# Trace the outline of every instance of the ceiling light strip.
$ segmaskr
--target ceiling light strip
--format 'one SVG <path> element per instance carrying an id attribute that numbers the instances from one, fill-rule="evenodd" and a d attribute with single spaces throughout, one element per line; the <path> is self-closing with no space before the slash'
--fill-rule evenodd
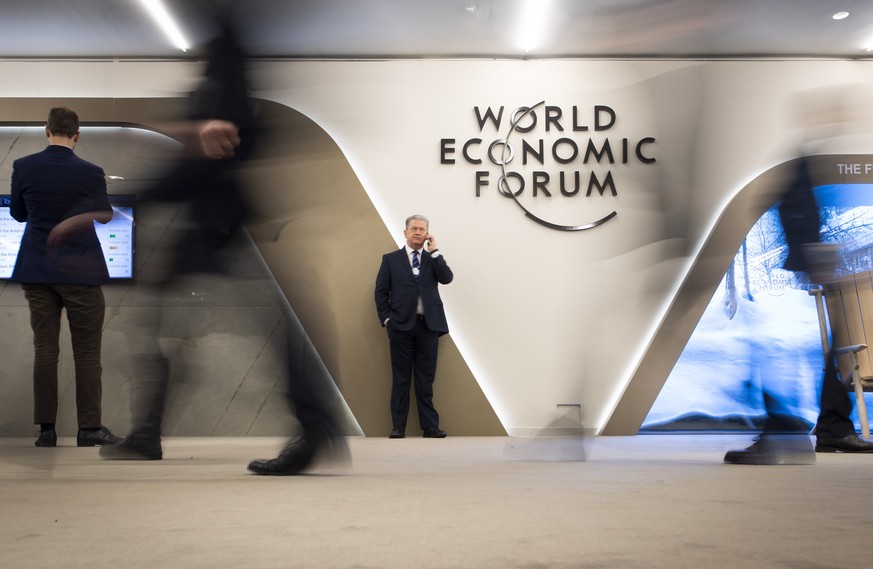
<path id="1" fill-rule="evenodd" d="M 157 24 L 173 45 L 184 52 L 188 51 L 190 45 L 182 33 L 179 27 L 164 5 L 160 0 L 139 0 L 142 5 Z"/>

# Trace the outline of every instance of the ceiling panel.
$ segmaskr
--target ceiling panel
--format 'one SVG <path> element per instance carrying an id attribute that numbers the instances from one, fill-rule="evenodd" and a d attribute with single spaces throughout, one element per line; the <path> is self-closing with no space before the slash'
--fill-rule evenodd
<path id="1" fill-rule="evenodd" d="M 257 57 L 363 59 L 398 58 L 456 58 L 749 57 L 814 57 L 871 58 L 864 46 L 873 44 L 873 3 L 869 0 L 344 0 L 247 0 L 231 2 L 235 20 L 245 33 L 251 54 Z M 0 5 L 0 58 L 181 58 L 190 56 L 173 47 L 147 16 L 138 0 L 4 0 Z M 207 40 L 214 30 L 206 8 L 216 3 L 203 0 L 164 0 L 192 44 Z M 520 36 L 540 28 L 542 40 L 527 53 L 519 45 Z M 850 17 L 837 22 L 830 16 L 841 9 L 850 12 Z M 526 11 L 531 2 L 537 9 L 532 13 Z M 542 28 L 535 24 L 542 17 Z"/>

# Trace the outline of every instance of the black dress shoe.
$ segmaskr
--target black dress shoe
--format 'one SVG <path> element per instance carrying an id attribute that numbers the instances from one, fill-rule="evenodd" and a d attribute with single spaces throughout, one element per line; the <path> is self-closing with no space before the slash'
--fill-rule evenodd
<path id="1" fill-rule="evenodd" d="M 295 475 L 300 473 L 310 465 L 316 453 L 316 446 L 301 438 L 287 445 L 275 459 L 260 459 L 251 461 L 248 466 L 248 470 L 259 475 Z"/>
<path id="2" fill-rule="evenodd" d="M 817 437 L 815 448 L 816 452 L 829 453 L 839 452 L 854 453 L 873 453 L 873 442 L 862 439 L 857 433 L 851 433 L 843 438 L 837 438 Z"/>
<path id="3" fill-rule="evenodd" d="M 441 430 L 437 427 L 430 427 L 423 429 L 423 438 L 445 438 L 447 435 L 446 431 Z"/>
<path id="4" fill-rule="evenodd" d="M 99 452 L 100 457 L 109 460 L 162 460 L 161 438 L 157 437 L 153 437 L 134 434 L 130 434 L 127 438 L 122 439 L 116 444 L 102 447 Z"/>
<path id="5" fill-rule="evenodd" d="M 119 439 L 108 430 L 105 426 L 101 426 L 99 429 L 91 430 L 79 429 L 77 436 L 77 446 L 81 447 L 106 446 L 118 443 Z"/>
<path id="6" fill-rule="evenodd" d="M 57 435 L 55 430 L 46 430 L 40 432 L 35 442 L 35 447 L 56 447 L 57 439 Z"/>
<path id="7" fill-rule="evenodd" d="M 724 458 L 724 463 L 754 465 L 803 465 L 815 463 L 815 454 L 811 443 L 807 435 L 784 434 L 769 434 L 759 436 L 754 444 L 745 449 L 728 451 Z"/>
<path id="8" fill-rule="evenodd" d="M 318 438 L 316 443 L 303 438 L 299 438 L 292 441 L 284 448 L 275 459 L 259 459 L 251 461 L 248 466 L 248 470 L 259 475 L 287 476 L 300 474 L 312 466 L 316 456 L 322 456 L 341 461 L 348 461 L 349 455 L 347 444 L 344 437 L 332 437 L 328 438 Z"/>
<path id="9" fill-rule="evenodd" d="M 405 429 L 398 426 L 394 426 L 389 436 L 390 439 L 396 439 L 405 438 Z"/>

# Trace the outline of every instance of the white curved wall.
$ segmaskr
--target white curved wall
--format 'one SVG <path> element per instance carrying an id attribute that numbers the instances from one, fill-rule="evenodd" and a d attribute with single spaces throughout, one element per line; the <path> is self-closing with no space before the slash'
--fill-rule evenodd
<path id="1" fill-rule="evenodd" d="M 453 337 L 509 434 L 526 434 L 543 428 L 556 418 L 556 403 L 583 403 L 585 425 L 599 431 L 610 416 L 689 264 L 723 207 L 740 188 L 769 167 L 796 154 L 796 134 L 788 110 L 796 92 L 829 85 L 871 86 L 871 63 L 838 61 L 716 62 L 526 61 L 400 61 L 392 62 L 258 62 L 258 96 L 285 104 L 309 116 L 336 139 L 392 234 L 400 239 L 404 217 L 413 212 L 425 213 L 457 278 L 443 292 Z M 459 149 L 465 140 L 480 136 L 486 143 L 507 133 L 488 126 L 480 133 L 473 108 L 505 107 L 504 113 L 543 101 L 562 110 L 566 128 L 573 105 L 590 124 L 593 105 L 607 105 L 616 112 L 616 124 L 597 139 L 657 139 L 646 150 L 657 162 L 611 165 L 618 195 L 532 197 L 524 193 L 527 206 L 540 216 L 564 224 L 583 223 L 615 210 L 618 216 L 598 228 L 580 232 L 559 232 L 531 222 L 513 202 L 495 192 L 499 167 L 464 163 Z M 152 62 L 6 62 L 0 63 L 0 97 L 157 97 L 178 95 L 189 87 L 199 68 L 192 64 Z M 440 164 L 440 139 L 456 138 L 455 164 Z M 585 140 L 590 133 L 544 131 L 542 120 L 529 139 L 563 136 Z M 557 176 L 561 170 L 593 170 L 580 164 L 562 167 L 549 158 L 539 169 Z M 490 184 L 476 198 L 475 171 L 488 169 Z M 869 153 L 860 140 L 841 151 Z M 350 250 L 354 251 L 355 235 L 349 235 Z"/>

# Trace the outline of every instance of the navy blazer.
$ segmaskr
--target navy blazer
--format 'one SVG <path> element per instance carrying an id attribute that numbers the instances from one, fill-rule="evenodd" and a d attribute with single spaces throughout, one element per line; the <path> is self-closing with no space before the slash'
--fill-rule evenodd
<path id="1" fill-rule="evenodd" d="M 428 328 L 442 335 L 449 331 L 443 305 L 438 289 L 438 284 L 450 284 L 454 275 L 441 254 L 434 258 L 426 251 L 422 251 L 419 270 L 419 279 L 416 283 L 405 247 L 399 250 L 384 255 L 376 280 L 375 293 L 375 301 L 380 324 L 384 325 L 385 320 L 390 318 L 390 325 L 397 330 L 407 331 L 412 329 L 416 319 L 418 298 L 421 297 L 424 310 L 425 322 Z"/>
<path id="2" fill-rule="evenodd" d="M 99 285 L 109 281 L 108 271 L 103 253 L 95 230 L 91 227 L 61 244 L 51 257 L 47 254 L 46 241 L 51 230 L 62 221 L 77 214 L 96 211 L 112 211 L 108 200 L 104 173 L 101 168 L 76 156 L 71 148 L 60 145 L 49 145 L 44 151 L 14 160 L 11 182 L 10 215 L 19 222 L 27 222 L 11 280 L 22 283 L 41 283 Z"/>

